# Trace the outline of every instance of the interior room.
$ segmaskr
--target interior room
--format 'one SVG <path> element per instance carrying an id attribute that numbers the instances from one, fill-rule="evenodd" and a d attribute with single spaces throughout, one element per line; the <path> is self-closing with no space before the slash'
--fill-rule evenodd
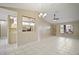
<path id="1" fill-rule="evenodd" d="M 77 3 L 0 3 L 0 55 L 31 55 L 78 55 L 79 53 L 79 4 Z"/>

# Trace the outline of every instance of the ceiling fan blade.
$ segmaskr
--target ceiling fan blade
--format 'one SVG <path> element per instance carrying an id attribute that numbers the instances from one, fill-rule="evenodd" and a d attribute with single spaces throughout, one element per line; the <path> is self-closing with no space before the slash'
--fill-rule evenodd
<path id="1" fill-rule="evenodd" d="M 53 18 L 53 20 L 59 20 L 59 18 Z"/>

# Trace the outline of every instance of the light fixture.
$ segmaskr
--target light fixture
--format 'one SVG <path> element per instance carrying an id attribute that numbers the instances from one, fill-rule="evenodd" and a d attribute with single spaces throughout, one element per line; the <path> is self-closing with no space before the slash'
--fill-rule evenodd
<path id="1" fill-rule="evenodd" d="M 44 13 L 43 16 L 43 18 L 48 14 L 46 13 Z"/>
<path id="2" fill-rule="evenodd" d="M 43 13 L 41 13 L 40 12 L 39 17 L 43 16 Z"/>
<path id="3" fill-rule="evenodd" d="M 39 16 L 40 17 L 44 18 L 47 14 L 48 13 L 40 13 Z"/>

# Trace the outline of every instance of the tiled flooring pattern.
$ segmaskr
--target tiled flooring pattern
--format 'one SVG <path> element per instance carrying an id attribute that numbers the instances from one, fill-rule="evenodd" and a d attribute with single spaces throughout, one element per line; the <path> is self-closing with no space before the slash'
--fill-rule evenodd
<path id="1" fill-rule="evenodd" d="M 39 41 L 32 42 L 27 44 L 26 45 L 15 48 L 11 47 L 10 48 L 6 47 L 6 48 L 1 50 L 0 48 L 0 54 L 6 54 L 4 55 L 9 54 L 15 55 L 13 54 L 19 55 L 17 54 L 21 55 L 25 55 L 23 54 L 28 55 L 78 55 L 79 53 L 79 39 L 77 38 L 72 38 L 58 37 L 49 37 L 45 39 L 42 39 Z"/>

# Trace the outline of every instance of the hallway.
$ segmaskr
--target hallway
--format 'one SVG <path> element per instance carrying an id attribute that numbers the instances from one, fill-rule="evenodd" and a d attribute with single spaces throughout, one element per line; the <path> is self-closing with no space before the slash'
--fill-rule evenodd
<path id="1" fill-rule="evenodd" d="M 79 38 L 72 38 L 58 37 L 49 37 L 47 38 L 39 40 L 41 41 L 36 41 L 26 44 L 26 45 L 15 48 L 11 47 L 9 50 L 9 47 L 5 49 L 1 49 L 5 51 L 0 51 L 0 55 L 1 53 L 4 54 L 10 54 L 15 55 L 13 54 L 19 55 L 17 54 L 25 55 L 23 54 L 28 55 L 66 55 L 64 54 L 71 55 L 78 55 L 79 53 L 79 46 L 78 48 L 79 44 L 78 41 L 79 43 Z"/>

